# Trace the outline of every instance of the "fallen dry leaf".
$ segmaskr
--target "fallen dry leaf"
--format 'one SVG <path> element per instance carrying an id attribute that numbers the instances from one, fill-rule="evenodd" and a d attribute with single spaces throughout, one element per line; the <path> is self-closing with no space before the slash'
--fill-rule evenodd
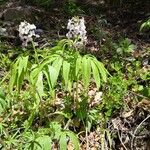
<path id="1" fill-rule="evenodd" d="M 134 110 L 131 110 L 131 111 L 123 113 L 122 116 L 123 118 L 127 118 L 133 115 Z"/>

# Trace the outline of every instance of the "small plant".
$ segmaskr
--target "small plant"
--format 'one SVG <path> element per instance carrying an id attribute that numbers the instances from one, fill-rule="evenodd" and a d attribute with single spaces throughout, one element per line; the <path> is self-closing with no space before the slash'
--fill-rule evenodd
<path id="1" fill-rule="evenodd" d="M 133 52 L 134 49 L 136 48 L 134 44 L 131 44 L 131 40 L 127 38 L 125 39 L 120 41 L 119 44 L 118 43 L 115 47 L 117 48 L 117 53 L 120 54 L 127 54 Z"/>
<path id="2" fill-rule="evenodd" d="M 149 19 L 141 25 L 140 30 L 141 31 L 145 29 L 150 29 L 150 19 Z"/>
<path id="3" fill-rule="evenodd" d="M 79 7 L 81 6 L 79 6 L 74 2 L 70 0 L 67 0 L 67 2 L 65 2 L 64 7 L 65 8 L 63 8 L 66 13 L 72 16 L 78 15 L 79 13 L 83 13 L 83 10 Z"/>
<path id="4" fill-rule="evenodd" d="M 6 109 L 7 105 L 6 97 L 4 92 L 0 87 L 0 113 L 1 113 Z"/>

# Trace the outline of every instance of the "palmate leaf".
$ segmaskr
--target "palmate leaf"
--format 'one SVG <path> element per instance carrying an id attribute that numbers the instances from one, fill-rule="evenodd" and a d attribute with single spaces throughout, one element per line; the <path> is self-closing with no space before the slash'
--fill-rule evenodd
<path id="1" fill-rule="evenodd" d="M 65 132 L 62 132 L 60 136 L 59 142 L 60 148 L 60 150 L 67 150 L 67 137 L 65 136 L 67 136 Z"/>
<path id="2" fill-rule="evenodd" d="M 32 84 L 35 85 L 38 79 L 39 74 L 40 72 L 45 70 L 45 66 L 47 66 L 51 64 L 52 62 L 58 58 L 58 55 L 52 55 L 54 56 L 49 56 L 42 62 L 40 62 L 42 63 L 38 65 L 36 64 L 32 65 L 31 71 L 32 70 L 30 74 L 30 79 Z"/>
<path id="3" fill-rule="evenodd" d="M 60 58 L 58 58 L 51 64 L 53 65 L 48 65 L 43 68 L 43 72 L 45 75 L 47 80 L 48 86 L 49 84 L 49 89 L 51 93 L 52 94 L 54 90 L 54 88 L 58 79 L 58 78 L 62 64 L 63 60 L 60 56 Z"/>

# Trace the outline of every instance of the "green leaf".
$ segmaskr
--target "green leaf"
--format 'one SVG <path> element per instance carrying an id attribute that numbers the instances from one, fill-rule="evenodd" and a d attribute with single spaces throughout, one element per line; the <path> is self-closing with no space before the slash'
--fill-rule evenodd
<path id="1" fill-rule="evenodd" d="M 74 133 L 70 131 L 66 131 L 67 136 L 68 135 L 74 146 L 74 148 L 75 150 L 79 150 L 80 149 L 79 145 L 79 141 L 76 135 L 75 133 L 74 135 Z"/>
<path id="2" fill-rule="evenodd" d="M 68 119 L 70 119 L 70 116 L 67 114 L 60 111 L 57 111 L 53 113 L 53 115 L 57 114 L 55 115 L 61 115 Z"/>
<path id="3" fill-rule="evenodd" d="M 81 57 L 78 57 L 76 61 L 76 77 L 78 77 L 79 72 L 81 68 L 81 62 L 82 64 Z"/>
<path id="4" fill-rule="evenodd" d="M 35 85 L 37 81 L 39 73 L 40 73 L 40 69 L 37 67 L 33 69 L 30 74 L 30 79 L 32 84 Z"/>
<path id="5" fill-rule="evenodd" d="M 62 132 L 60 138 L 59 142 L 60 148 L 60 150 L 67 150 L 67 142 L 66 133 L 64 132 Z"/>
<path id="6" fill-rule="evenodd" d="M 57 78 L 58 78 L 61 67 L 63 63 L 63 61 L 62 57 L 58 57 L 53 63 L 52 65 L 57 71 Z"/>
<path id="7" fill-rule="evenodd" d="M 44 75 L 45 74 L 49 88 L 50 92 L 52 88 L 51 85 L 50 77 L 48 71 L 44 70 L 43 71 Z"/>
<path id="8" fill-rule="evenodd" d="M 24 70 L 24 73 L 26 73 L 28 61 L 28 56 L 24 57 L 20 57 L 19 61 L 18 70 L 18 79 Z"/>
<path id="9" fill-rule="evenodd" d="M 97 60 L 94 61 L 98 68 L 101 75 L 103 81 L 106 82 L 107 80 L 107 71 L 104 66 L 103 63 L 102 63 Z"/>
<path id="10" fill-rule="evenodd" d="M 48 70 L 50 79 L 51 87 L 54 88 L 56 82 L 58 77 L 58 73 L 56 69 L 57 68 L 55 68 L 52 66 L 48 66 Z"/>
<path id="11" fill-rule="evenodd" d="M 145 28 L 150 28 L 150 19 L 149 19 L 141 25 L 140 30 L 141 31 Z"/>
<path id="12" fill-rule="evenodd" d="M 7 105 L 6 101 L 4 101 L 6 100 L 0 97 L 0 113 L 3 112 Z"/>
<path id="13" fill-rule="evenodd" d="M 91 71 L 90 60 L 88 58 L 84 57 L 82 59 L 82 76 L 85 88 L 87 88 L 89 85 L 90 81 Z"/>
<path id="14" fill-rule="evenodd" d="M 34 150 L 51 150 L 52 148 L 52 141 L 51 137 L 47 135 L 45 135 L 38 137 L 36 140 L 36 142 L 39 144 L 36 144 L 36 147 L 35 145 Z"/>
<path id="15" fill-rule="evenodd" d="M 111 133 L 107 130 L 105 130 L 106 134 L 109 144 L 110 150 L 112 147 L 112 137 Z"/>
<path id="16" fill-rule="evenodd" d="M 66 88 L 68 85 L 69 76 L 70 68 L 70 63 L 69 63 L 66 61 L 64 61 L 63 64 L 63 76 L 65 83 Z"/>
<path id="17" fill-rule="evenodd" d="M 10 91 L 14 90 L 13 89 L 13 87 L 15 84 L 18 91 L 19 92 L 21 86 L 24 79 L 24 77 L 27 72 L 28 60 L 28 56 L 25 57 L 18 57 L 18 58 L 15 63 L 12 67 L 13 68 L 11 72 L 11 76 L 9 86 Z"/>
<path id="18" fill-rule="evenodd" d="M 23 64 L 24 68 L 25 73 L 27 71 L 28 61 L 29 56 L 25 56 L 27 57 L 24 57 L 22 61 L 24 65 Z"/>
<path id="19" fill-rule="evenodd" d="M 93 76 L 98 89 L 100 88 L 100 77 L 99 70 L 95 63 L 91 60 L 91 64 Z"/>
<path id="20" fill-rule="evenodd" d="M 79 56 L 76 61 L 76 67 L 75 74 L 76 72 L 76 77 L 79 78 L 79 74 L 81 67 L 81 65 L 82 61 L 80 60 L 82 60 L 80 56 Z"/>
<path id="21" fill-rule="evenodd" d="M 16 83 L 17 79 L 17 72 L 18 74 L 17 69 L 18 62 L 16 62 L 12 67 L 13 69 L 11 71 L 11 75 L 9 83 L 9 89 L 11 93 L 13 91 L 13 87 Z"/>
<path id="22" fill-rule="evenodd" d="M 0 98 L 5 99 L 5 95 L 4 91 L 0 88 Z"/>
<path id="23" fill-rule="evenodd" d="M 38 76 L 38 78 L 36 84 L 36 89 L 38 93 L 40 96 L 40 97 L 44 96 L 44 92 L 43 79 L 43 75 L 42 71 L 41 71 Z"/>

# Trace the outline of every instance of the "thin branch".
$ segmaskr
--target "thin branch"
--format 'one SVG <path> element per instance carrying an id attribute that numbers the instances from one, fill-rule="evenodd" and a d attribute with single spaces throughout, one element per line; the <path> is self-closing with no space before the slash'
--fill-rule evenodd
<path id="1" fill-rule="evenodd" d="M 68 128 L 71 121 L 71 119 L 69 119 L 66 124 L 64 128 L 65 131 L 67 128 Z"/>
<path id="2" fill-rule="evenodd" d="M 128 91 L 131 93 L 138 96 L 139 97 L 143 98 L 148 99 L 150 100 L 149 98 L 143 95 L 136 93 L 132 91 Z"/>
<path id="3" fill-rule="evenodd" d="M 131 149 L 134 150 L 134 141 L 136 134 L 137 131 L 144 122 L 150 118 L 150 115 L 149 115 L 138 125 L 133 134 L 133 137 L 131 141 Z"/>
<path id="4" fill-rule="evenodd" d="M 125 150 L 128 150 L 124 144 L 121 137 L 119 133 L 119 130 L 118 132 L 118 136 L 121 143 Z"/>

